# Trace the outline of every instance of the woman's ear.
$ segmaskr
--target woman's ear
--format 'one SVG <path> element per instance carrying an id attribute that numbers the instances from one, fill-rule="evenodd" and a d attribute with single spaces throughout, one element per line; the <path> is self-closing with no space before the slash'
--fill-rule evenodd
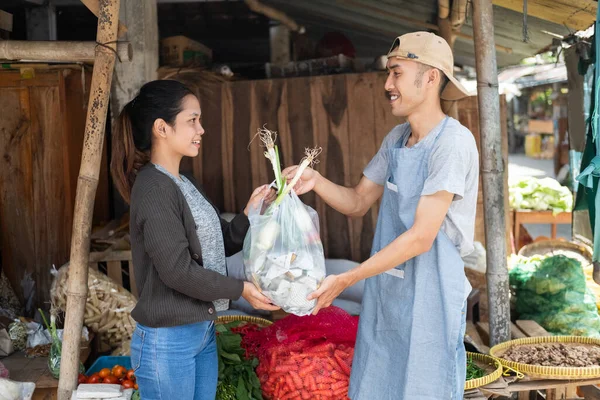
<path id="1" fill-rule="evenodd" d="M 153 128 L 153 133 L 157 136 L 162 138 L 166 138 L 167 134 L 167 125 L 168 125 L 163 119 L 159 118 L 154 121 Z"/>

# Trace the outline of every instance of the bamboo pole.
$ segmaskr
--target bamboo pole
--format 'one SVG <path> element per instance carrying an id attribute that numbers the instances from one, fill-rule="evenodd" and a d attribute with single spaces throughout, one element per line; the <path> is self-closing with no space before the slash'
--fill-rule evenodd
<path id="1" fill-rule="evenodd" d="M 98 183 L 110 91 L 116 56 L 115 51 L 116 45 L 120 0 L 101 0 L 98 22 L 97 41 L 109 47 L 100 46 L 96 47 L 96 61 L 94 65 L 91 86 L 81 163 L 77 187 L 72 234 L 65 327 L 58 393 L 58 400 L 70 400 L 72 392 L 76 387 L 79 369 L 80 340 L 88 289 L 88 267 L 91 227 L 95 195 Z"/>
<path id="2" fill-rule="evenodd" d="M 97 17 L 98 17 L 100 8 L 100 1 L 98 0 L 81 0 L 82 3 Z M 128 30 L 124 23 L 121 21 L 119 21 L 118 34 L 117 34 L 119 38 L 125 35 L 125 34 Z"/>
<path id="3" fill-rule="evenodd" d="M 502 143 L 500 121 L 500 107 L 497 74 L 497 66 L 494 42 L 493 9 L 491 0 L 473 0 L 473 26 L 474 30 L 480 129 L 481 140 L 482 179 L 483 187 L 485 232 L 487 256 L 487 270 L 486 275 L 488 291 L 489 305 L 490 347 L 510 339 L 510 316 L 509 293 L 505 235 L 506 231 L 504 188 L 504 168 L 502 154 Z"/>
<path id="4" fill-rule="evenodd" d="M 79 62 L 94 63 L 96 48 L 99 47 L 96 42 L 60 41 L 26 41 L 6 40 L 0 42 L 0 59 L 9 60 L 43 62 Z M 121 61 L 131 61 L 133 52 L 131 44 L 127 42 L 118 42 L 116 50 Z"/>

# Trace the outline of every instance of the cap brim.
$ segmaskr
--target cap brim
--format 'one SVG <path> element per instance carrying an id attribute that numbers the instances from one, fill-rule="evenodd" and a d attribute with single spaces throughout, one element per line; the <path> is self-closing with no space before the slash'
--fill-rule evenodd
<path id="1" fill-rule="evenodd" d="M 449 81 L 445 88 L 440 96 L 442 100 L 452 101 L 459 100 L 466 97 L 470 96 L 469 92 L 464 88 L 456 78 L 452 76 L 446 75 Z"/>

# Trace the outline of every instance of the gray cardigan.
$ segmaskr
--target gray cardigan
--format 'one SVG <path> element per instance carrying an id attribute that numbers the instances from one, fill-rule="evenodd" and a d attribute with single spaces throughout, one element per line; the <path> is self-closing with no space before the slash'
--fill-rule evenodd
<path id="1" fill-rule="evenodd" d="M 140 324 L 151 327 L 162 327 L 175 326 L 216 319 L 216 314 L 212 301 L 219 299 L 237 300 L 241 295 L 243 288 L 243 281 L 228 277 L 202 267 L 202 251 L 196 232 L 196 225 L 186 200 L 173 180 L 149 164 L 140 169 L 132 189 L 130 213 L 130 231 L 133 263 L 136 283 L 140 298 L 131 316 Z M 241 213 L 229 223 L 221 219 L 226 255 L 230 256 L 240 251 L 249 225 L 248 217 Z M 199 191 L 204 195 L 202 188 L 197 185 Z"/>

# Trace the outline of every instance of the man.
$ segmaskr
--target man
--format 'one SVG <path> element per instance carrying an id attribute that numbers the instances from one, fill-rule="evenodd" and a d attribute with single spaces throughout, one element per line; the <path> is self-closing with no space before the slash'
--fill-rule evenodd
<path id="1" fill-rule="evenodd" d="M 327 306 L 346 288 L 366 278 L 364 294 L 349 393 L 351 400 L 377 400 L 462 399 L 466 370 L 466 358 L 463 340 L 465 325 L 465 303 L 471 288 L 466 279 L 461 257 L 472 252 L 479 177 L 478 151 L 471 131 L 442 112 L 440 99 L 455 100 L 467 96 L 467 92 L 453 76 L 453 57 L 451 49 L 443 38 L 427 32 L 416 32 L 397 37 L 388 55 L 386 89 L 393 115 L 407 118 L 407 123 L 395 127 L 384 140 L 379 151 L 364 170 L 364 176 L 356 187 L 348 188 L 334 184 L 312 169 L 308 169 L 295 189 L 298 195 L 313 190 L 332 207 L 345 215 L 361 217 L 383 194 L 373 245 L 371 258 L 352 270 L 326 278 L 319 289 L 308 297 L 319 299 L 314 313 Z M 296 167 L 292 167 L 283 173 L 293 175 Z"/>

